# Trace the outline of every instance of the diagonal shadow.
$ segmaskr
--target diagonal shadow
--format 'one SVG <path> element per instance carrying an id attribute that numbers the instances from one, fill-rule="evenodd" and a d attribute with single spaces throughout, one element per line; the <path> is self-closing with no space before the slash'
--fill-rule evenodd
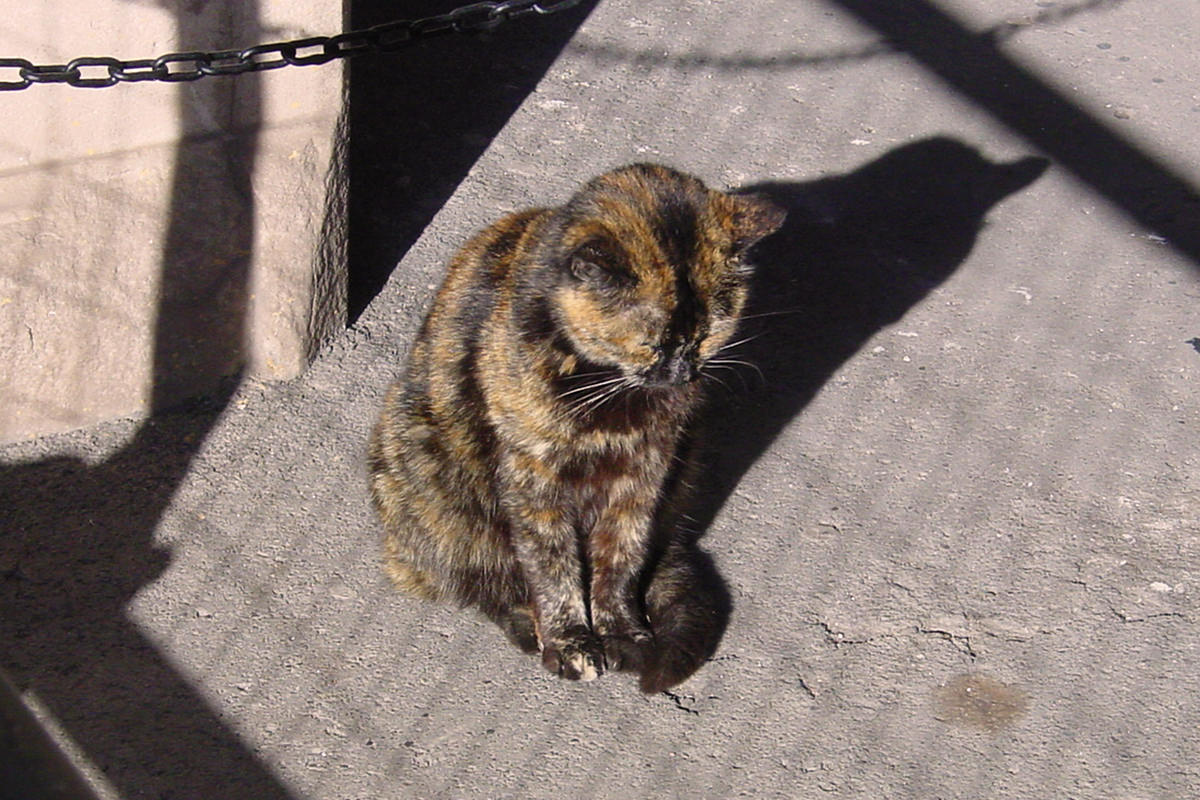
<path id="1" fill-rule="evenodd" d="M 623 64 L 646 68 L 665 68 L 683 71 L 764 72 L 784 72 L 802 68 L 830 68 L 897 53 L 897 47 L 885 38 L 867 44 L 835 50 L 798 51 L 791 48 L 774 52 L 748 52 L 725 54 L 705 49 L 689 49 L 683 52 L 675 52 L 646 49 L 618 42 L 576 37 L 571 43 L 571 51 L 584 55 L 601 65 Z M 1060 24 L 1076 16 L 1122 4 L 1129 0 L 1081 0 L 1070 5 L 1040 4 L 1050 6 L 1017 21 L 997 23 L 980 34 L 980 38 L 991 38 L 997 41 L 1006 40 L 1027 29 Z"/>
<path id="2" fill-rule="evenodd" d="M 1054 159 L 1143 226 L 1161 236 L 1200 269 L 1200 193 L 1165 164 L 1146 153 L 999 50 L 1003 32 L 995 29 L 976 35 L 930 0 L 829 0 L 888 39 L 895 48 L 912 56 L 937 76 Z"/>
<path id="3" fill-rule="evenodd" d="M 715 391 L 700 421 L 705 469 L 696 503 L 686 514 L 695 530 L 705 531 L 740 480 L 789 422 L 803 410 L 832 374 L 881 329 L 897 320 L 955 272 L 969 255 L 990 208 L 1038 178 L 1049 164 L 1043 158 L 1029 157 L 1007 164 L 989 162 L 971 147 L 951 138 L 932 138 L 901 147 L 847 175 L 806 183 L 769 182 L 745 187 L 741 191 L 763 193 L 789 212 L 783 228 L 757 245 L 752 299 L 739 337 L 747 340 L 729 353 L 762 371 L 743 375 L 751 391 L 740 390 L 735 377 L 717 373 L 732 391 Z"/>
<path id="4" fill-rule="evenodd" d="M 385 57 L 359 56 L 350 65 L 349 319 L 353 323 L 386 282 L 399 261 L 494 138 L 532 90 L 599 0 L 584 0 L 578 5 L 546 17 L 528 16 L 511 21 L 484 37 L 443 37 L 423 41 Z M 388 21 L 398 14 L 394 0 L 351 0 L 351 25 L 356 28 Z M 463 4 L 462 0 L 438 0 L 422 3 L 419 15 L 410 10 L 398 12 L 407 17 L 438 14 Z"/>
<path id="5" fill-rule="evenodd" d="M 255 208 L 251 184 L 262 107 L 260 74 L 180 85 L 179 110 L 185 136 L 176 153 L 155 335 L 151 418 L 115 453 L 97 465 L 67 457 L 0 466 L 0 507 L 5 510 L 0 540 L 0 663 L 21 690 L 32 692 L 124 798 L 221 797 L 230 800 L 287 800 L 290 794 L 126 614 L 133 595 L 164 573 L 172 555 L 153 541 L 158 522 L 237 385 L 242 363 Z M 375 63 L 381 77 L 374 96 L 360 94 L 356 103 L 377 103 L 392 126 L 366 137 L 367 156 L 360 147 L 355 178 L 368 188 L 356 200 L 374 204 L 390 221 L 415 196 L 420 211 L 388 230 L 389 273 L 404 242 L 410 242 L 533 85 L 583 17 L 577 12 L 556 15 L 557 38 L 540 42 L 536 23 L 509 42 L 508 71 L 495 69 L 475 39 L 440 39 L 391 64 Z M 261 41 L 257 2 L 250 0 L 158 0 L 178 14 L 179 41 L 200 48 L 225 46 L 229 41 Z M 26 800 L 52 797 L 45 775 L 9 767 L 0 753 L 0 775 L 22 782 L 0 788 Z M 220 387 L 212 398 L 180 408 L 198 375 Z M 424 58 L 432 62 L 412 72 L 437 78 L 417 87 L 396 78 Z M 412 191 L 395 191 L 400 169 L 415 187 Z M 391 4 L 375 4 L 391 18 L 397 14 Z M 400 168 L 388 164 L 400 152 Z"/>
<path id="6" fill-rule="evenodd" d="M 158 416 L 144 423 L 121 449 L 97 465 L 66 457 L 0 467 L 0 504 L 6 511 L 0 543 L 0 653 L 18 688 L 32 692 L 124 798 L 206 797 L 214 794 L 235 800 L 287 800 L 291 795 L 127 615 L 133 595 L 163 574 L 171 554 L 153 542 L 157 525 L 199 447 L 224 409 L 241 369 L 255 207 L 251 185 L 262 105 L 260 76 L 251 73 L 234 80 L 212 80 L 179 86 L 178 108 L 183 134 L 175 155 L 154 335 L 152 410 Z M 222 40 L 259 40 L 258 4 L 250 0 L 231 0 L 200 5 L 173 1 L 162 4 L 177 14 L 178 40 L 204 47 Z M 4 788 L 22 798 L 52 797 L 52 777 L 25 772 Z M 199 385 L 220 386 L 214 398 L 179 411 L 179 403 Z"/>

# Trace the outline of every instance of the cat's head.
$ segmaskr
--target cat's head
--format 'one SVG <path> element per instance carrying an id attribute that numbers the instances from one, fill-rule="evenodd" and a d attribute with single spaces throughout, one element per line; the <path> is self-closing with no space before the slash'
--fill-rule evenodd
<path id="1" fill-rule="evenodd" d="M 761 196 L 728 194 L 709 189 L 697 178 L 658 165 L 636 164 L 608 172 L 592 180 L 557 213 L 554 262 L 557 275 L 550 299 L 554 317 L 575 351 L 589 362 L 619 369 L 630 383 L 649 387 L 679 385 L 695 379 L 706 362 L 730 340 L 746 301 L 751 268 L 745 256 L 751 245 L 780 228 L 785 212 Z"/>

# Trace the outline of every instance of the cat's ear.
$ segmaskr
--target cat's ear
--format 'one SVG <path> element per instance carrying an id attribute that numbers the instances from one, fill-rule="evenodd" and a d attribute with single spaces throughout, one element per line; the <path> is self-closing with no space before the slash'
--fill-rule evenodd
<path id="1" fill-rule="evenodd" d="M 627 285 L 634 281 L 633 275 L 627 268 L 623 251 L 612 242 L 604 239 L 592 239 L 580 246 L 571 254 L 569 264 L 570 272 L 575 278 L 597 286 L 615 288 Z"/>
<path id="2" fill-rule="evenodd" d="M 733 206 L 733 220 L 735 247 L 744 251 L 762 239 L 778 230 L 782 225 L 786 216 L 786 211 L 762 194 L 735 194 L 729 196 Z"/>

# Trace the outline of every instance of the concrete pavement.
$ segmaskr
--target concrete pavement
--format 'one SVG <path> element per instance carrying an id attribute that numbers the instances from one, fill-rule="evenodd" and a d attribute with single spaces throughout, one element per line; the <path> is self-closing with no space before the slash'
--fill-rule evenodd
<path id="1" fill-rule="evenodd" d="M 857 0 L 648 3 L 603 0 L 409 250 L 381 294 L 300 380 L 276 386 L 247 380 L 224 397 L 144 426 L 133 420 L 3 448 L 0 476 L 10 520 L 0 547 L 0 662 L 105 797 L 342 798 L 578 797 L 1185 798 L 1200 794 L 1200 492 L 1198 488 L 1200 231 L 1196 13 L 1191 3 Z M 703 540 L 733 596 L 733 615 L 715 659 L 673 693 L 645 698 L 624 675 L 582 685 L 556 681 L 475 616 L 398 597 L 382 579 L 365 487 L 364 442 L 386 385 L 397 373 L 445 261 L 470 232 L 513 208 L 559 202 L 589 176 L 630 160 L 662 160 L 725 187 L 757 187 L 790 206 L 788 227 L 762 247 L 755 362 L 720 399 Z"/>

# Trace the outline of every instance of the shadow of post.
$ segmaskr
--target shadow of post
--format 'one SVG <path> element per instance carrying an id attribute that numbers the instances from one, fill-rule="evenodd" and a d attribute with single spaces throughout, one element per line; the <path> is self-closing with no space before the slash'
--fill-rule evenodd
<path id="1" fill-rule="evenodd" d="M 997 30 L 975 34 L 930 0 L 835 0 L 831 2 L 875 30 L 899 50 L 912 56 L 946 83 L 1046 153 L 1143 226 L 1156 233 L 1200 268 L 1200 192 L 1166 166 L 1001 52 Z"/>
<path id="2" fill-rule="evenodd" d="M 231 80 L 213 79 L 178 86 L 181 141 L 176 152 L 162 260 L 153 363 L 152 409 L 156 416 L 143 424 L 122 449 L 95 466 L 70 457 L 0 467 L 0 490 L 6 518 L 0 545 L 0 643 L 4 665 L 22 690 L 31 690 L 124 798 L 219 797 L 235 800 L 285 800 L 289 793 L 127 615 L 127 607 L 134 594 L 163 574 L 171 554 L 154 543 L 155 528 L 198 449 L 224 409 L 241 371 L 255 210 L 251 185 L 261 113 L 261 79 L 253 72 Z M 258 6 L 253 0 L 227 0 L 205 4 L 168 2 L 177 15 L 178 42 L 203 48 L 224 40 L 259 40 Z M 212 398 L 178 410 L 179 402 L 205 385 L 217 388 Z M 41 797 L 45 787 L 29 786 L 25 797 Z"/>

